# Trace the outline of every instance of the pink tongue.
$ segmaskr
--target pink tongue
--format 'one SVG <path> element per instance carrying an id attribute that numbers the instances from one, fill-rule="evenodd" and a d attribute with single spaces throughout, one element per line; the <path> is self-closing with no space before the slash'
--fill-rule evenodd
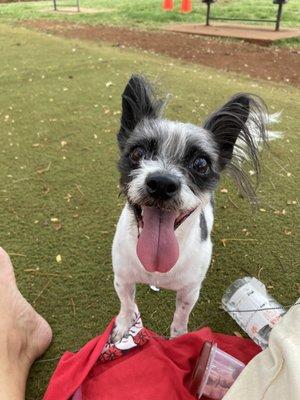
<path id="1" fill-rule="evenodd" d="M 137 255 L 146 270 L 153 272 L 157 271 L 163 273 L 167 272 L 174 266 L 178 259 L 179 255 L 179 246 L 174 231 L 174 225 L 176 217 L 176 212 L 163 211 L 153 207 L 145 207 L 143 210 L 143 229 L 137 243 Z"/>

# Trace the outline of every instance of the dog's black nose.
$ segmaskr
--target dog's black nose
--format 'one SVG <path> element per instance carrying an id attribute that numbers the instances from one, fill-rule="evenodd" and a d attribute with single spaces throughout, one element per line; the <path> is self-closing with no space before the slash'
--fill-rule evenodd
<path id="1" fill-rule="evenodd" d="M 157 199 L 164 200 L 168 200 L 176 195 L 180 188 L 180 179 L 175 176 L 168 174 L 152 174 L 147 177 L 146 181 L 147 191 L 150 196 Z"/>

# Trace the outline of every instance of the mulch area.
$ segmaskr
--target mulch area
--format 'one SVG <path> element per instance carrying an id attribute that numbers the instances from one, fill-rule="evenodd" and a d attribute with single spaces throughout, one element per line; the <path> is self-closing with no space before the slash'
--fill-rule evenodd
<path id="1" fill-rule="evenodd" d="M 103 25 L 94 26 L 64 22 L 44 21 L 28 21 L 22 22 L 23 26 L 70 38 L 76 38 L 86 40 L 108 42 L 115 46 L 123 46 L 141 49 L 169 56 L 186 61 L 203 65 L 223 70 L 246 74 L 253 78 L 258 78 L 271 81 L 288 83 L 300 87 L 300 50 L 274 47 L 270 48 L 247 43 L 242 41 L 235 41 L 212 39 L 192 35 L 161 31 L 145 31 L 120 27 L 102 26 Z"/>

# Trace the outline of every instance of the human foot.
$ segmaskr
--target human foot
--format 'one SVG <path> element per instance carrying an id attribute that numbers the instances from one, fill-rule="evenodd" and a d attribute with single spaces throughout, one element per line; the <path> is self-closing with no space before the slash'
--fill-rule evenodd
<path id="1" fill-rule="evenodd" d="M 28 373 L 30 367 L 36 358 L 43 354 L 50 344 L 52 337 L 52 332 L 49 325 L 33 308 L 24 298 L 17 288 L 13 267 L 9 257 L 4 250 L 0 247 L 0 364 L 5 365 L 9 370 L 10 366 L 14 369 L 18 368 L 22 369 L 24 373 Z"/>

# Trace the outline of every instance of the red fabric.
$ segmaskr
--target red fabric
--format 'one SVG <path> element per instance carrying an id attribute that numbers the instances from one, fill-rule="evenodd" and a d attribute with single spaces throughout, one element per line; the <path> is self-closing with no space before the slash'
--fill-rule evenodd
<path id="1" fill-rule="evenodd" d="M 207 340 L 217 343 L 218 347 L 245 363 L 249 362 L 261 349 L 249 339 L 244 339 L 237 337 L 214 333 L 208 328 L 186 334 L 171 340 L 167 340 L 148 330 L 147 331 L 150 337 L 149 341 L 142 346 L 130 350 L 123 356 L 114 360 L 104 363 L 97 362 L 103 348 L 108 339 L 114 324 L 114 320 L 112 320 L 102 335 L 91 340 L 76 354 L 68 352 L 63 355 L 50 381 L 44 400 L 69 400 L 81 384 L 83 400 L 144 400 L 193 400 L 194 398 L 189 392 L 190 378 L 203 344 Z"/>

